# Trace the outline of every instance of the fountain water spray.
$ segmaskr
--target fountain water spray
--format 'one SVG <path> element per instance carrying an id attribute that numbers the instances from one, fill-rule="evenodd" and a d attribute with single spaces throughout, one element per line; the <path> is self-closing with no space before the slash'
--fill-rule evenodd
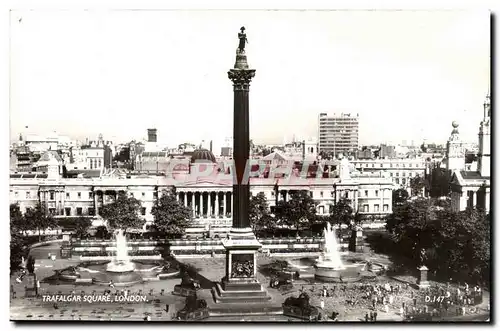
<path id="1" fill-rule="evenodd" d="M 329 268 L 339 270 L 345 268 L 340 255 L 339 246 L 337 242 L 336 237 L 335 230 L 332 228 L 330 223 L 328 223 L 323 232 L 325 241 L 324 248 L 322 255 L 319 258 L 317 262 L 317 266 Z"/>
<path id="2" fill-rule="evenodd" d="M 115 245 L 116 249 L 114 258 L 107 266 L 107 271 L 112 272 L 128 272 L 134 270 L 134 263 L 130 259 L 128 252 L 128 246 L 126 238 L 123 229 L 119 229 L 115 231 Z"/>

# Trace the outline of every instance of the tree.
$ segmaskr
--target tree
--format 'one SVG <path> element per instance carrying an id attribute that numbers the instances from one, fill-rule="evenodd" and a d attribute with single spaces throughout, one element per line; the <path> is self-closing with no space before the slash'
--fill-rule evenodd
<path id="1" fill-rule="evenodd" d="M 100 209 L 101 215 L 107 222 L 107 227 L 114 230 L 118 229 L 122 229 L 126 232 L 128 229 L 141 228 L 145 221 L 139 216 L 139 211 L 141 207 L 141 201 L 127 195 L 128 194 L 120 190 L 115 201 L 109 204 L 105 205 Z"/>
<path id="2" fill-rule="evenodd" d="M 26 224 L 26 228 L 37 231 L 39 236 L 39 241 L 41 241 L 41 230 L 52 229 L 57 226 L 57 222 L 53 217 L 47 210 L 46 206 L 42 203 L 38 202 L 34 208 L 27 208 L 24 216 Z"/>
<path id="3" fill-rule="evenodd" d="M 341 198 L 333 207 L 330 214 L 329 220 L 332 225 L 338 225 L 340 229 L 342 225 L 346 225 L 350 228 L 353 226 L 354 220 L 353 208 L 351 206 L 349 200 L 345 198 Z M 339 234 L 340 236 L 340 230 Z"/>
<path id="4" fill-rule="evenodd" d="M 79 216 L 77 217 L 69 217 L 59 220 L 59 225 L 63 230 L 73 231 L 75 237 L 80 238 L 85 238 L 88 234 L 88 229 L 92 226 L 92 222 L 90 218 L 83 216 Z"/>
<path id="5" fill-rule="evenodd" d="M 260 192 L 256 195 L 251 197 L 249 204 L 249 218 L 251 226 L 254 232 L 259 232 L 264 230 L 268 231 L 274 229 L 274 218 L 270 214 L 270 210 L 268 202 L 264 192 Z"/>
<path id="6" fill-rule="evenodd" d="M 311 225 L 310 223 L 316 219 L 316 204 L 310 195 L 309 191 L 305 190 L 291 192 L 289 201 L 278 201 L 276 216 L 278 220 L 289 227 L 294 228 L 298 231 L 309 228 Z"/>
<path id="7" fill-rule="evenodd" d="M 427 199 L 421 198 L 411 201 L 407 201 L 395 208 L 393 214 L 388 217 L 386 225 L 387 230 L 393 235 L 393 239 L 396 245 L 398 254 L 412 259 L 415 265 L 420 265 L 420 253 L 423 249 L 428 257 L 424 262 L 428 267 L 447 279 L 451 277 L 469 282 L 484 281 L 488 282 L 490 267 L 490 245 L 491 241 L 490 228 L 490 216 L 485 214 L 482 210 L 468 210 L 460 212 L 452 212 L 449 202 L 442 199 Z"/>
<path id="8" fill-rule="evenodd" d="M 22 260 L 22 256 L 24 255 L 24 238 L 20 232 L 24 229 L 24 218 L 18 204 L 10 204 L 10 260 L 11 272 L 16 271 L 19 267 Z"/>
<path id="9" fill-rule="evenodd" d="M 410 184 L 411 192 L 412 196 L 420 196 L 423 194 L 422 190 L 426 187 L 426 183 L 424 178 L 420 176 L 417 175 L 417 176 L 410 179 Z"/>
<path id="10" fill-rule="evenodd" d="M 408 200 L 409 196 L 407 190 L 400 188 L 401 189 L 394 190 L 393 189 L 392 194 L 393 210 L 396 206 L 401 205 Z"/>
<path id="11" fill-rule="evenodd" d="M 175 194 L 175 189 L 168 191 L 163 191 L 160 197 L 156 200 L 151 212 L 154 217 L 154 228 L 163 233 L 169 236 L 176 237 L 183 235 L 185 233 L 185 229 L 190 225 L 192 218 L 191 210 L 187 207 L 177 201 Z"/>

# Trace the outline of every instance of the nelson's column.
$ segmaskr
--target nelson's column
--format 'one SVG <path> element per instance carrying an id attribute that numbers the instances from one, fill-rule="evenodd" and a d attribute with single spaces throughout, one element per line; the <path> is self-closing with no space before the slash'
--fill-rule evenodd
<path id="1" fill-rule="evenodd" d="M 228 77 L 233 83 L 234 96 L 233 157 L 235 165 L 236 175 L 233 174 L 233 201 L 233 221 L 231 230 L 227 238 L 222 241 L 226 251 L 226 274 L 222 280 L 213 290 L 215 301 L 219 303 L 248 303 L 265 302 L 271 298 L 256 278 L 257 267 L 256 254 L 261 245 L 257 240 L 250 226 L 249 219 L 249 205 L 250 191 L 248 180 L 244 181 L 246 168 L 249 157 L 249 89 L 251 81 L 255 74 L 255 69 L 249 69 L 245 52 L 247 40 L 244 26 L 238 35 L 239 41 L 234 68 L 229 70 Z"/>

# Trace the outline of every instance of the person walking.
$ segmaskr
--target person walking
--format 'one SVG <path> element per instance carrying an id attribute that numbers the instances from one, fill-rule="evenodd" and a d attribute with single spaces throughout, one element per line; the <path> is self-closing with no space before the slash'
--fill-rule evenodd
<path id="1" fill-rule="evenodd" d="M 322 299 L 320 303 L 321 309 L 323 310 L 325 306 L 324 300 Z"/>

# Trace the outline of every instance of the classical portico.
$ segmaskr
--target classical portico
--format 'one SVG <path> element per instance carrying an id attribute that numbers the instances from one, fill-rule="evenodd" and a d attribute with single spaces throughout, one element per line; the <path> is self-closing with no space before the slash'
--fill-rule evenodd
<path id="1" fill-rule="evenodd" d="M 195 191 L 189 190 L 182 188 L 178 188 L 176 192 L 177 200 L 192 211 L 193 218 L 200 224 L 211 224 L 218 225 L 216 220 L 231 220 L 232 195 L 231 191 L 217 189 L 215 188 L 199 189 Z M 226 224 L 226 222 L 218 222 Z"/>

